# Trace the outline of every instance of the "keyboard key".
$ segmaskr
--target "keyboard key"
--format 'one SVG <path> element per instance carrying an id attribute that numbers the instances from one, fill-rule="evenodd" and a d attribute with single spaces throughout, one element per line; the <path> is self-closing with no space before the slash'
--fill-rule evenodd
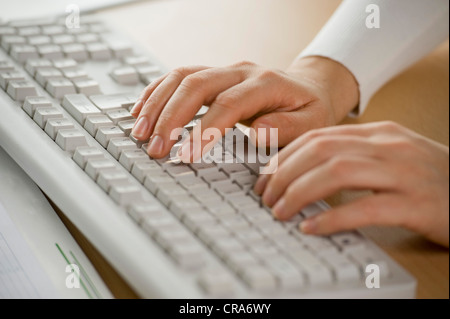
<path id="1" fill-rule="evenodd" d="M 159 203 L 144 203 L 146 204 L 141 203 L 137 204 L 138 203 L 134 203 L 128 208 L 128 213 L 137 224 L 142 224 L 144 220 L 149 219 L 158 219 L 164 217 L 168 212 L 163 209 Z"/>
<path id="2" fill-rule="evenodd" d="M 85 33 L 83 34 L 78 34 L 76 37 L 76 42 L 82 43 L 85 44 L 90 43 L 94 43 L 98 41 L 99 40 L 99 36 L 97 34 L 93 33 Z"/>
<path id="3" fill-rule="evenodd" d="M 188 190 L 205 190 L 209 189 L 209 187 L 207 183 L 203 180 L 197 177 L 191 177 L 193 178 L 188 178 L 180 179 L 178 182 L 181 186 Z"/>
<path id="4" fill-rule="evenodd" d="M 65 95 L 73 94 L 77 93 L 76 92 L 75 88 L 72 82 L 66 79 L 52 79 L 48 80 L 46 85 L 46 89 L 54 98 L 58 99 L 62 99 Z"/>
<path id="5" fill-rule="evenodd" d="M 79 69 L 63 69 L 62 71 L 64 77 L 72 81 L 72 82 L 82 80 L 86 81 L 87 79 L 88 81 L 88 75 L 86 72 L 86 71 Z"/>
<path id="6" fill-rule="evenodd" d="M 74 161 L 83 169 L 85 169 L 86 165 L 89 160 L 100 159 L 105 159 L 103 152 L 99 149 L 94 147 L 77 147 L 75 151 L 73 158 Z"/>
<path id="7" fill-rule="evenodd" d="M 189 164 L 189 167 L 195 171 L 197 176 L 200 177 L 210 174 L 216 173 L 218 172 L 218 168 L 213 164 L 205 163 L 192 163 L 194 164 Z"/>
<path id="8" fill-rule="evenodd" d="M 34 96 L 28 96 L 30 97 L 26 97 L 26 98 L 23 105 L 23 110 L 31 117 L 33 117 L 36 109 L 39 107 L 52 107 L 52 103 L 46 97 Z"/>
<path id="9" fill-rule="evenodd" d="M 156 194 L 161 203 L 163 203 L 167 208 L 169 205 L 176 196 L 185 195 L 187 195 L 187 191 L 182 188 L 181 186 L 177 185 L 170 185 L 170 187 L 168 187 L 163 184 L 159 186 Z"/>
<path id="10" fill-rule="evenodd" d="M 76 79 L 78 80 L 73 80 L 73 82 L 75 86 L 77 92 L 81 94 L 85 94 L 86 96 L 90 96 L 96 94 L 100 94 L 101 92 L 99 83 L 97 81 L 89 79 Z"/>
<path id="11" fill-rule="evenodd" d="M 54 66 L 53 65 L 50 60 L 46 59 L 31 59 L 27 61 L 25 65 L 25 69 L 30 75 L 34 77 L 37 71 L 38 70 L 44 68 L 51 68 Z"/>
<path id="12" fill-rule="evenodd" d="M 132 67 L 122 67 L 114 69 L 111 73 L 111 76 L 117 83 L 125 85 L 135 85 L 139 83 L 139 76 L 135 69 Z"/>
<path id="13" fill-rule="evenodd" d="M 84 127 L 89 133 L 90 134 L 95 137 L 97 132 L 98 128 L 103 127 L 109 127 L 113 126 L 113 124 L 111 120 L 105 115 L 88 115 L 86 118 L 85 122 Z"/>
<path id="14" fill-rule="evenodd" d="M 248 191 L 252 189 L 257 179 L 258 178 L 254 175 L 243 175 L 241 176 L 237 176 L 234 178 L 234 182 L 241 187 L 244 191 Z"/>
<path id="15" fill-rule="evenodd" d="M 104 159 L 89 158 L 87 161 L 85 169 L 86 174 L 91 177 L 94 181 L 96 181 L 100 172 L 106 170 L 112 170 L 117 169 L 117 167 L 114 162 L 108 159 L 102 158 Z"/>
<path id="16" fill-rule="evenodd" d="M 206 206 L 218 204 L 218 203 L 222 203 L 222 198 L 214 191 L 209 189 L 205 191 L 206 190 L 191 189 L 190 192 L 197 200 Z"/>
<path id="17" fill-rule="evenodd" d="M 64 96 L 62 105 L 66 111 L 70 113 L 79 124 L 84 125 L 86 118 L 91 115 L 101 114 L 100 112 L 84 94 L 68 94 Z"/>
<path id="18" fill-rule="evenodd" d="M 78 66 L 77 62 L 73 59 L 66 58 L 62 58 L 60 59 L 53 59 L 52 58 L 54 67 L 62 71 L 62 70 L 73 69 L 77 67 Z"/>
<path id="19" fill-rule="evenodd" d="M 160 210 L 165 213 L 161 216 L 152 214 L 150 218 L 143 218 L 141 224 L 142 228 L 148 235 L 153 236 L 155 235 L 157 231 L 161 231 L 163 230 L 170 231 L 179 228 L 180 226 L 176 219 L 168 212 L 162 208 Z M 136 205 L 135 203 L 131 206 Z"/>
<path id="20" fill-rule="evenodd" d="M 307 251 L 303 250 L 303 251 L 298 250 L 296 251 L 290 251 L 288 254 L 297 265 L 299 265 L 306 275 L 308 280 L 308 283 L 312 286 L 324 285 L 331 284 L 333 280 L 332 274 L 329 268 L 328 268 L 315 256 L 311 253 Z"/>
<path id="21" fill-rule="evenodd" d="M 226 239 L 218 239 L 220 238 L 213 239 L 212 246 L 211 244 L 211 249 L 222 259 L 226 259 L 226 257 L 230 254 L 240 250 L 244 250 L 244 246 L 238 241 L 234 238 L 230 237 Z"/>
<path id="22" fill-rule="evenodd" d="M 149 157 L 146 153 L 139 149 L 134 149 L 132 150 L 124 150 L 121 154 L 119 160 L 120 163 L 129 171 L 131 171 L 132 167 L 135 162 L 149 159 Z M 99 131 L 101 130 L 103 129 L 99 129 Z"/>
<path id="23" fill-rule="evenodd" d="M 178 181 L 182 180 L 183 179 L 188 179 L 195 178 L 194 172 L 187 166 L 181 165 L 176 165 L 168 167 L 165 170 L 167 173 Z"/>
<path id="24" fill-rule="evenodd" d="M 191 208 L 191 210 L 189 213 L 185 213 L 182 218 L 182 222 L 193 232 L 196 232 L 201 226 L 208 225 L 206 224 L 212 225 L 217 223 L 217 220 L 210 214 L 206 211 L 202 209 L 199 207 L 195 208 Z"/>
<path id="25" fill-rule="evenodd" d="M 69 58 L 73 59 L 78 62 L 83 62 L 87 60 L 88 58 L 88 54 L 84 45 L 82 44 L 77 43 L 74 43 L 70 44 L 65 44 L 61 46 L 61 49 L 64 54 L 67 58 Z"/>
<path id="26" fill-rule="evenodd" d="M 36 35 L 32 36 L 28 36 L 27 38 L 28 44 L 32 45 L 33 46 L 38 46 L 47 44 L 51 44 L 51 39 L 49 36 L 43 35 Z"/>
<path id="27" fill-rule="evenodd" d="M 10 72 L 14 71 L 14 66 L 11 62 L 7 61 L 4 61 L 0 60 L 0 72 Z"/>
<path id="28" fill-rule="evenodd" d="M 176 182 L 164 172 L 163 172 L 156 175 L 147 175 L 144 180 L 144 185 L 152 194 L 156 194 L 157 190 L 158 191 L 159 187 L 172 187 L 176 185 Z"/>
<path id="29" fill-rule="evenodd" d="M 122 151 L 127 150 L 132 150 L 137 149 L 137 148 L 136 144 L 131 141 L 128 137 L 121 137 L 117 138 L 111 138 L 108 144 L 107 150 L 112 156 L 118 160 Z"/>
<path id="30" fill-rule="evenodd" d="M 20 81 L 20 80 L 24 81 L 26 79 L 25 78 L 22 73 L 13 71 L 11 72 L 4 72 L 0 73 L 0 87 L 5 90 L 6 90 L 9 82 L 12 81 Z"/>
<path id="31" fill-rule="evenodd" d="M 97 43 L 99 42 L 95 43 L 87 43 L 86 45 L 86 49 L 89 54 L 91 59 L 96 60 L 107 60 L 112 58 L 112 54 L 107 45 L 103 43 Z"/>
<path id="32" fill-rule="evenodd" d="M 47 120 L 45 127 L 45 131 L 54 141 L 56 138 L 57 134 L 60 129 L 73 129 L 74 127 L 73 123 L 68 119 L 62 118 L 51 118 Z"/>
<path id="33" fill-rule="evenodd" d="M 62 129 L 58 131 L 56 139 L 56 143 L 64 150 L 69 152 L 73 152 L 75 151 L 77 147 L 84 146 L 88 146 L 88 144 L 85 136 L 79 130 L 75 129 Z M 38 109 L 37 112 L 39 111 Z"/>
<path id="34" fill-rule="evenodd" d="M 112 185 L 109 193 L 111 197 L 117 204 L 121 206 L 126 206 L 138 202 L 142 200 L 141 188 L 136 185 L 124 185 L 121 184 L 117 185 Z"/>
<path id="35" fill-rule="evenodd" d="M 53 43 L 59 45 L 73 44 L 75 42 L 75 38 L 73 35 L 67 34 L 61 34 L 57 35 L 53 35 L 51 38 Z"/>
<path id="36" fill-rule="evenodd" d="M 195 240 L 193 239 L 193 235 L 187 230 L 178 223 L 171 229 L 167 230 L 163 228 L 159 228 L 155 230 L 154 237 L 156 241 L 163 249 L 168 250 L 172 249 L 177 246 L 184 244 L 191 243 L 195 244 Z"/>
<path id="37" fill-rule="evenodd" d="M 274 291 L 277 287 L 277 283 L 276 279 L 265 267 L 256 265 L 251 265 L 246 267 L 242 273 L 241 276 L 245 283 L 252 289 L 256 291 L 265 292 Z"/>
<path id="38" fill-rule="evenodd" d="M 322 253 L 321 258 L 330 266 L 333 271 L 338 282 L 353 282 L 357 281 L 361 278 L 361 274 L 359 269 L 357 265 L 352 262 L 345 256 L 336 252 L 334 253 L 323 255 Z"/>
<path id="39" fill-rule="evenodd" d="M 26 44 L 26 38 L 24 37 L 19 36 L 15 35 L 5 35 L 7 36 L 2 36 L 1 41 L 1 45 L 6 52 L 8 53 L 12 45 Z"/>
<path id="40" fill-rule="evenodd" d="M 64 26 L 60 25 L 48 25 L 42 27 L 42 34 L 48 35 L 50 36 L 55 35 L 62 34 L 66 31 L 65 30 Z"/>
<path id="41" fill-rule="evenodd" d="M 35 96 L 37 95 L 37 91 L 33 83 L 29 81 L 23 80 L 10 80 L 7 87 L 7 92 L 9 96 L 13 99 L 17 101 L 24 101 L 26 97 L 31 96 Z"/>
<path id="42" fill-rule="evenodd" d="M 196 233 L 200 240 L 204 242 L 206 245 L 211 246 L 217 241 L 223 240 L 224 241 L 231 237 L 232 236 L 231 234 L 226 228 L 219 224 L 205 224 L 203 225 L 199 225 Z"/>
<path id="43" fill-rule="evenodd" d="M 351 258 L 354 261 L 359 265 L 361 273 L 366 275 L 365 271 L 367 266 L 371 264 L 377 265 L 380 269 L 380 278 L 387 278 L 390 274 L 390 269 L 388 264 L 384 257 L 367 247 L 365 249 L 359 250 L 352 250 L 347 253 Z"/>
<path id="44" fill-rule="evenodd" d="M 111 138 L 120 137 L 125 137 L 124 133 L 116 126 L 102 126 L 97 129 L 97 132 L 95 138 L 100 144 L 101 145 L 105 148 L 108 146 L 109 141 Z"/>
<path id="45" fill-rule="evenodd" d="M 117 125 L 119 121 L 131 120 L 134 118 L 133 117 L 129 112 L 128 110 L 124 109 L 116 109 L 118 110 L 114 110 L 106 111 L 106 114 L 111 120 L 114 124 L 115 125 Z"/>
<path id="46" fill-rule="evenodd" d="M 177 218 L 181 219 L 185 216 L 195 212 L 203 210 L 201 204 L 197 201 L 188 195 L 183 194 L 181 195 L 177 195 L 172 198 L 169 205 L 170 210 Z M 173 187 L 174 184 L 169 184 Z"/>
<path id="47" fill-rule="evenodd" d="M 160 173 L 162 172 L 162 170 L 159 165 L 158 165 L 153 161 L 149 159 L 148 160 L 136 161 L 133 165 L 132 170 L 131 172 L 134 177 L 142 183 L 144 182 L 146 176 L 149 175 Z"/>
<path id="48" fill-rule="evenodd" d="M 10 54 L 14 59 L 20 63 L 24 63 L 25 62 L 29 59 L 35 59 L 39 57 L 39 55 L 35 47 L 34 46 L 21 44 L 22 45 L 12 45 L 11 47 Z"/>
<path id="49" fill-rule="evenodd" d="M 112 42 L 114 43 L 109 43 L 109 47 L 111 51 L 112 51 L 115 58 L 122 58 L 127 56 L 131 56 L 133 54 L 133 50 L 130 44 L 126 43 L 118 42 Z"/>
<path id="50" fill-rule="evenodd" d="M 16 29 L 12 27 L 6 26 L 0 26 L 0 38 L 4 36 L 12 35 L 16 34 Z"/>
<path id="51" fill-rule="evenodd" d="M 148 58 L 144 56 L 128 56 L 123 58 L 123 63 L 134 67 L 139 67 L 151 65 L 151 64 Z"/>
<path id="52" fill-rule="evenodd" d="M 169 248 L 169 253 L 172 258 L 184 269 L 199 269 L 199 267 L 203 266 L 205 262 L 205 253 L 197 243 L 193 243 L 189 242 L 188 243 L 180 242 L 182 243 L 177 243 L 173 245 Z"/>
<path id="53" fill-rule="evenodd" d="M 226 264 L 231 268 L 231 270 L 238 274 L 243 272 L 249 267 L 253 266 L 257 266 L 261 264 L 261 262 L 246 250 L 240 250 L 236 251 L 233 251 L 227 254 L 224 259 L 225 259 Z"/>
<path id="54" fill-rule="evenodd" d="M 128 120 L 123 120 L 119 121 L 117 125 L 118 125 L 121 130 L 124 131 L 125 135 L 128 136 L 131 134 L 132 128 L 133 128 L 136 121 L 137 120 L 133 118 Z"/>
<path id="55" fill-rule="evenodd" d="M 43 108 L 37 108 L 33 117 L 33 119 L 37 125 L 38 124 L 43 130 L 45 127 L 48 119 L 61 119 L 63 118 L 63 114 L 57 108 L 51 107 L 45 107 Z"/>
<path id="56" fill-rule="evenodd" d="M 122 108 L 126 105 L 132 104 L 136 102 L 138 97 L 133 94 L 112 94 L 110 95 L 96 95 L 90 96 L 91 101 L 104 113 L 109 110 L 119 109 Z"/>
<path id="57" fill-rule="evenodd" d="M 97 184 L 106 192 L 108 193 L 110 190 L 112 186 L 124 185 L 128 183 L 129 183 L 130 180 L 128 175 L 124 172 L 118 169 L 116 170 L 111 170 L 101 171 L 98 176 L 97 180 Z"/>
<path id="58" fill-rule="evenodd" d="M 340 248 L 342 250 L 346 252 L 348 252 L 354 250 L 364 250 L 366 247 L 364 240 L 360 234 L 348 232 L 346 233 L 342 233 L 334 235 L 330 237 L 332 241 L 336 243 Z"/>
<path id="59" fill-rule="evenodd" d="M 64 78 L 62 72 L 57 69 L 53 68 L 38 68 L 40 69 L 36 70 L 35 77 L 36 81 L 42 86 L 45 87 L 48 81 L 51 80 L 61 80 Z"/>
<path id="60" fill-rule="evenodd" d="M 305 285 L 305 281 L 303 275 L 299 269 L 291 262 L 287 258 L 279 256 L 279 257 L 264 260 L 264 263 L 271 272 L 276 278 L 279 284 L 283 289 L 292 290 L 298 290 Z"/>
<path id="61" fill-rule="evenodd" d="M 26 26 L 28 27 L 23 27 L 17 28 L 17 31 L 18 35 L 23 36 L 31 36 L 38 35 L 42 32 L 41 31 L 40 27 L 36 26 Z"/>
<path id="62" fill-rule="evenodd" d="M 234 278 L 224 269 L 220 267 L 215 267 L 202 271 L 198 278 L 198 283 L 204 291 L 208 294 L 215 296 L 224 296 L 231 295 L 234 289 Z"/>
<path id="63" fill-rule="evenodd" d="M 60 59 L 64 57 L 63 54 L 59 45 L 51 44 L 43 44 L 45 45 L 41 45 L 37 46 L 37 49 L 41 57 L 41 58 L 53 60 L 54 59 Z"/>

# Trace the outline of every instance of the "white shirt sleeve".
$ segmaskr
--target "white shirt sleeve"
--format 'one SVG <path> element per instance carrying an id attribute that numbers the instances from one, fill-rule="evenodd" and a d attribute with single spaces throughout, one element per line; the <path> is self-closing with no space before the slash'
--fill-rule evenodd
<path id="1" fill-rule="evenodd" d="M 299 58 L 310 56 L 323 56 L 339 62 L 352 72 L 358 82 L 360 94 L 359 108 L 353 112 L 353 115 L 363 113 L 372 95 L 390 79 L 424 56 L 448 37 L 449 23 L 449 0 L 344 0 L 340 6 L 311 43 L 300 53 Z M 370 18 L 372 11 L 366 12 L 367 7 L 374 4 L 379 7 L 379 28 L 367 28 L 366 19 L 373 22 Z"/>

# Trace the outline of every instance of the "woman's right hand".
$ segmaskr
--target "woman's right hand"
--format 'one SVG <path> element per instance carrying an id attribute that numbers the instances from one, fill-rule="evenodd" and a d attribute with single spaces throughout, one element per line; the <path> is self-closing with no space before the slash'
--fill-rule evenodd
<path id="1" fill-rule="evenodd" d="M 208 105 L 209 109 L 191 135 L 180 148 L 182 152 L 178 155 L 183 162 L 192 162 L 206 152 L 205 145 L 212 145 L 215 140 L 207 139 L 199 143 L 191 137 L 199 133 L 200 137 L 207 128 L 217 128 L 223 136 L 227 128 L 233 128 L 238 121 L 250 120 L 254 132 L 258 132 L 258 128 L 278 128 L 278 141 L 272 141 L 266 136 L 255 136 L 254 144 L 265 145 L 276 143 L 280 146 L 286 145 L 300 135 L 308 130 L 337 124 L 358 102 L 358 87 L 351 73 L 343 66 L 326 58 L 311 57 L 296 60 L 287 72 L 268 69 L 249 62 L 241 62 L 228 67 L 213 68 L 197 66 L 176 69 L 153 82 L 146 88 L 131 112 L 138 119 L 132 131 L 133 136 L 139 140 L 149 140 L 148 154 L 156 159 L 167 155 L 176 141 L 170 139 L 172 131 L 189 123 L 202 105 Z"/>

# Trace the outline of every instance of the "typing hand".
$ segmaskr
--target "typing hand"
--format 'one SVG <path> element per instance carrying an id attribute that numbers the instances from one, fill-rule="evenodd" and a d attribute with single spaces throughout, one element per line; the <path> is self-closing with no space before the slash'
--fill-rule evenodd
<path id="1" fill-rule="evenodd" d="M 227 128 L 231 128 L 239 121 L 248 119 L 253 129 L 258 133 L 258 128 L 280 128 L 278 135 L 278 146 L 284 146 L 301 134 L 310 129 L 333 125 L 357 104 L 358 94 L 357 85 L 349 71 L 337 63 L 324 58 L 304 58 L 293 63 L 288 72 L 272 70 L 247 62 L 242 62 L 228 67 L 214 68 L 198 66 L 180 68 L 170 72 L 148 86 L 130 113 L 138 119 L 132 131 L 133 136 L 140 140 L 146 140 L 151 137 L 148 149 L 149 155 L 157 159 L 166 156 L 176 141 L 170 138 L 172 130 L 182 127 L 188 123 L 203 105 L 208 105 L 209 109 L 191 134 L 180 149 L 190 151 L 181 153 L 180 160 L 187 162 L 198 159 L 205 151 L 205 145 L 210 145 L 223 134 Z M 217 128 L 220 135 L 210 139 L 204 139 L 199 143 L 191 137 L 199 132 L 201 137 L 207 128 Z M 254 143 L 260 137 L 258 143 L 269 144 L 269 138 L 255 136 Z M 338 109 L 338 104 L 348 104 Z"/>
<path id="2" fill-rule="evenodd" d="M 449 246 L 449 148 L 419 135 L 397 124 L 388 121 L 368 124 L 340 126 L 310 131 L 297 139 L 278 153 L 278 170 L 272 175 L 261 175 L 255 186 L 255 192 L 262 195 L 263 202 L 272 207 L 274 215 L 280 219 L 289 219 L 309 203 L 325 198 L 342 189 L 370 189 L 374 194 L 334 208 L 307 220 L 299 226 L 305 233 L 316 234 L 328 234 L 369 225 L 381 225 L 402 226 L 420 233 L 429 239 L 445 246 Z"/>

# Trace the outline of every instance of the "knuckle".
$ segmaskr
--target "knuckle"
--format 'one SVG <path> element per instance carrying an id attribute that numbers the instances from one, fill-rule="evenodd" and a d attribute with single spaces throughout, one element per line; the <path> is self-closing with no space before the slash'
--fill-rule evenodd
<path id="1" fill-rule="evenodd" d="M 193 74 L 195 75 L 189 75 L 185 77 L 182 81 L 180 85 L 180 88 L 188 92 L 197 92 L 202 90 L 206 82 L 203 76 L 196 74 L 198 75 Z"/>
<path id="2" fill-rule="evenodd" d="M 218 95 L 213 104 L 222 108 L 231 110 L 235 110 L 239 99 L 238 95 L 228 92 L 226 93 L 222 93 Z"/>
<path id="3" fill-rule="evenodd" d="M 328 151 L 333 145 L 333 141 L 329 138 L 324 136 L 320 136 L 311 140 L 311 146 L 310 146 L 312 154 L 318 155 Z"/>
<path id="4" fill-rule="evenodd" d="M 175 77 L 181 79 L 185 78 L 190 73 L 186 67 L 180 67 L 171 71 L 170 74 Z"/>
<path id="5" fill-rule="evenodd" d="M 393 121 L 383 121 L 381 122 L 380 123 L 381 129 L 382 129 L 388 132 L 396 132 L 401 130 L 402 128 L 403 127 L 399 124 Z"/>
<path id="6" fill-rule="evenodd" d="M 279 78 L 280 74 L 277 70 L 269 69 L 264 69 L 263 72 L 262 70 L 258 76 L 259 79 L 263 81 L 273 80 L 274 79 Z"/>
<path id="7" fill-rule="evenodd" d="M 233 65 L 234 67 L 241 68 L 248 68 L 255 67 L 256 65 L 255 63 L 250 61 L 244 60 L 239 62 L 238 62 Z"/>
<path id="8" fill-rule="evenodd" d="M 348 175 L 352 167 L 352 163 L 349 159 L 344 156 L 338 155 L 329 161 L 328 167 L 328 171 L 329 175 L 336 178 L 340 178 L 344 177 Z"/>

